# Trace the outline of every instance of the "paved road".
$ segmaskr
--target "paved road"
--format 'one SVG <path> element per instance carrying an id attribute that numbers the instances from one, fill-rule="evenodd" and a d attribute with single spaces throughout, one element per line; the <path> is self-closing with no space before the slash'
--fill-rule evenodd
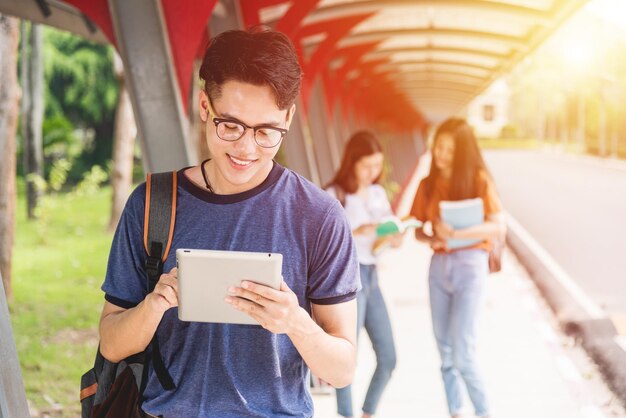
<path id="1" fill-rule="evenodd" d="M 485 156 L 488 165 L 493 174 L 506 209 L 550 254 L 557 262 L 596 304 L 605 309 L 610 316 L 626 316 L 626 163 L 606 162 L 598 159 L 568 156 L 536 151 L 486 151 Z"/>

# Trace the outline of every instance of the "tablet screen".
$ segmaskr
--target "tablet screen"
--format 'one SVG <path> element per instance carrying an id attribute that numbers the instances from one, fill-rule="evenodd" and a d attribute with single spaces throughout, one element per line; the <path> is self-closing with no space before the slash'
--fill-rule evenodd
<path id="1" fill-rule="evenodd" d="M 256 321 L 246 314 L 237 310 L 231 305 L 224 301 L 225 296 L 229 295 L 228 288 L 232 286 L 239 287 L 243 279 L 279 289 L 282 278 L 282 254 L 272 253 L 228 251 L 185 249 L 177 249 L 176 254 L 178 271 L 179 299 L 178 315 L 180 320 L 187 321 L 259 325 Z"/>

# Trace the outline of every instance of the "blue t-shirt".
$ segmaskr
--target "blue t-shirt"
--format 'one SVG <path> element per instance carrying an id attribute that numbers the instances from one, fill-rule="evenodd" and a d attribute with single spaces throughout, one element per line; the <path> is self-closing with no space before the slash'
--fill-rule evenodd
<path id="1" fill-rule="evenodd" d="M 300 305 L 310 313 L 310 304 L 336 304 L 352 300 L 360 286 L 356 254 L 350 229 L 340 204 L 326 193 L 299 175 L 275 163 L 266 181 L 254 189 L 234 195 L 214 195 L 192 183 L 181 170 L 178 174 L 177 215 L 172 245 L 164 267 L 165 273 L 175 266 L 175 250 L 180 248 L 274 252 L 283 254 L 283 279 L 298 297 Z M 256 325 L 214 324 L 179 321 L 176 307 L 165 313 L 156 333 L 164 362 L 177 388 L 173 391 L 164 391 L 151 367 L 144 395 L 143 409 L 150 414 L 167 417 L 312 417 L 313 405 L 308 389 L 308 368 L 287 335 L 276 335 Z M 107 301 L 124 308 L 134 307 L 145 298 L 147 291 L 143 262 L 146 256 L 143 241 L 145 185 L 141 183 L 129 197 L 112 244 L 105 281 L 102 287 Z"/>

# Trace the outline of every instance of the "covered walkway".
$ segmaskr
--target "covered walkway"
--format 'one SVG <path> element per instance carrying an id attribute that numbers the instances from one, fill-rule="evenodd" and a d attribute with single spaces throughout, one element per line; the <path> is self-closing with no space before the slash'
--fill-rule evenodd
<path id="1" fill-rule="evenodd" d="M 524 269 L 512 253 L 507 251 L 503 271 L 490 276 L 479 329 L 478 352 L 496 417 L 511 418 L 625 418 L 618 401 L 601 382 L 601 377 L 595 366 L 572 340 L 558 332 L 558 326 Z M 439 356 L 432 334 L 428 297 L 427 277 L 430 249 L 408 238 L 402 248 L 384 255 L 380 269 L 380 281 L 390 312 L 398 354 L 398 365 L 380 404 L 377 416 L 384 417 L 410 418 L 414 417 L 437 418 L 449 418 L 439 368 Z M 369 339 L 363 334 L 359 347 L 358 364 L 353 393 L 355 412 L 359 410 L 376 363 Z M 334 393 L 326 395 L 314 395 L 317 418 L 333 418 L 337 416 Z M 472 417 L 471 403 L 466 402 L 468 417 Z"/>
<path id="2" fill-rule="evenodd" d="M 478 334 L 478 357 L 484 372 L 495 417 L 512 418 L 626 418 L 619 400 L 607 389 L 597 368 L 579 346 L 561 332 L 557 321 L 524 268 L 512 252 L 507 251 L 504 256 L 503 271 L 489 276 Z M 381 402 L 376 416 L 400 418 L 448 418 L 443 387 L 439 370 L 440 363 L 430 321 L 427 278 L 431 250 L 407 235 L 401 249 L 383 252 L 380 262 L 380 282 L 390 313 L 398 355 L 398 364 Z M 359 411 L 375 365 L 374 353 L 364 332 L 359 343 L 358 364 L 353 393 L 355 413 Z M 317 418 L 337 418 L 334 391 L 327 394 L 314 395 Z M 423 157 L 418 171 L 413 179 L 399 208 L 400 214 L 408 212 L 419 178 L 426 172 L 429 162 L 429 154 Z M 471 403 L 466 402 L 468 417 L 472 417 Z"/>
<path id="3" fill-rule="evenodd" d="M 391 165 L 390 178 L 400 184 L 409 176 L 419 155 L 423 152 L 425 135 L 429 126 L 447 117 L 458 114 L 496 79 L 511 69 L 538 46 L 588 0 L 297 0 L 193 0 L 182 2 L 174 0 L 52 0 L 28 1 L 0 0 L 0 12 L 74 32 L 93 40 L 113 44 L 122 57 L 137 122 L 145 169 L 155 172 L 175 169 L 204 160 L 199 144 L 200 133 L 194 108 L 198 90 L 197 62 L 210 38 L 226 30 L 261 24 L 276 28 L 289 36 L 298 50 L 305 74 L 296 117 L 284 144 L 283 163 L 318 184 L 325 184 L 338 166 L 343 145 L 353 131 L 365 128 L 375 131 L 384 143 Z"/>
<path id="4" fill-rule="evenodd" d="M 97 42 L 109 42 L 117 48 L 125 64 L 146 171 L 164 171 L 194 164 L 202 159 L 193 104 L 198 91 L 194 67 L 208 39 L 223 31 L 262 23 L 288 33 L 298 49 L 306 76 L 296 118 L 284 143 L 283 163 L 321 186 L 328 181 L 339 164 L 342 148 L 350 133 L 363 128 L 372 129 L 382 139 L 392 168 L 390 179 L 404 186 L 425 148 L 426 131 L 435 122 L 461 112 L 469 102 L 531 52 L 587 0 L 240 0 L 45 0 L 29 1 L 0 0 L 0 12 L 73 32 Z M 610 394 L 586 391 L 586 379 L 573 372 L 562 349 L 562 339 L 553 333 L 549 315 L 539 306 L 526 276 L 510 255 L 503 272 L 491 278 L 483 323 L 482 355 L 499 417 L 603 417 L 596 406 L 609 402 Z M 445 413 L 435 349 L 430 330 L 425 280 L 429 250 L 408 240 L 400 251 L 385 253 L 381 266 L 382 280 L 392 310 L 400 363 L 380 410 L 380 417 L 444 417 Z M 362 346 L 355 398 L 362 394 L 371 353 Z M 333 417 L 332 397 L 317 397 L 318 417 Z M 16 365 L 12 339 L 2 339 L 0 352 L 8 352 Z M 0 319 L 8 319 L 8 312 L 0 312 Z M 24 404 L 21 398 L 10 405 Z M 0 416 L 9 415 L 0 408 Z"/>

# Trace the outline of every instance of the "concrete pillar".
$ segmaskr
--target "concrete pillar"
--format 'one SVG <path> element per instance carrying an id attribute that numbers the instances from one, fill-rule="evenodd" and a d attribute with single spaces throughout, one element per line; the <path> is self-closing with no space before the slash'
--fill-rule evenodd
<path id="1" fill-rule="evenodd" d="M 0 364 L 0 418 L 25 417 L 29 417 L 30 415 L 28 408 L 16 347 L 14 342 L 8 307 L 2 279 L 0 274 Z"/>
<path id="2" fill-rule="evenodd" d="M 340 105 L 336 102 L 333 112 L 333 124 L 335 132 L 335 136 L 337 140 L 337 146 L 339 151 L 340 161 L 343 156 L 345 145 L 351 134 L 346 120 L 344 120 Z"/>
<path id="3" fill-rule="evenodd" d="M 322 186 L 328 183 L 333 177 L 336 169 L 339 165 L 339 152 L 336 144 L 336 140 L 330 121 L 327 120 L 326 104 L 323 87 L 319 79 L 314 85 L 312 90 L 308 112 L 308 117 L 313 144 L 319 173 L 320 181 Z"/>
<path id="4" fill-rule="evenodd" d="M 145 169 L 151 171 L 162 171 L 179 169 L 197 161 L 196 148 L 187 144 L 188 130 L 188 122 L 183 110 L 173 64 L 161 3 L 150 0 L 109 0 L 110 13 L 120 53 L 124 63 L 129 90 L 136 120 Z"/>
<path id="5" fill-rule="evenodd" d="M 311 181 L 319 185 L 320 183 L 320 178 L 313 149 L 313 143 L 309 129 L 309 125 L 306 117 L 303 113 L 303 108 L 300 97 L 296 104 L 297 109 L 288 133 L 281 144 L 281 150 L 279 154 L 285 161 L 281 161 L 285 166 L 302 175 Z"/>

